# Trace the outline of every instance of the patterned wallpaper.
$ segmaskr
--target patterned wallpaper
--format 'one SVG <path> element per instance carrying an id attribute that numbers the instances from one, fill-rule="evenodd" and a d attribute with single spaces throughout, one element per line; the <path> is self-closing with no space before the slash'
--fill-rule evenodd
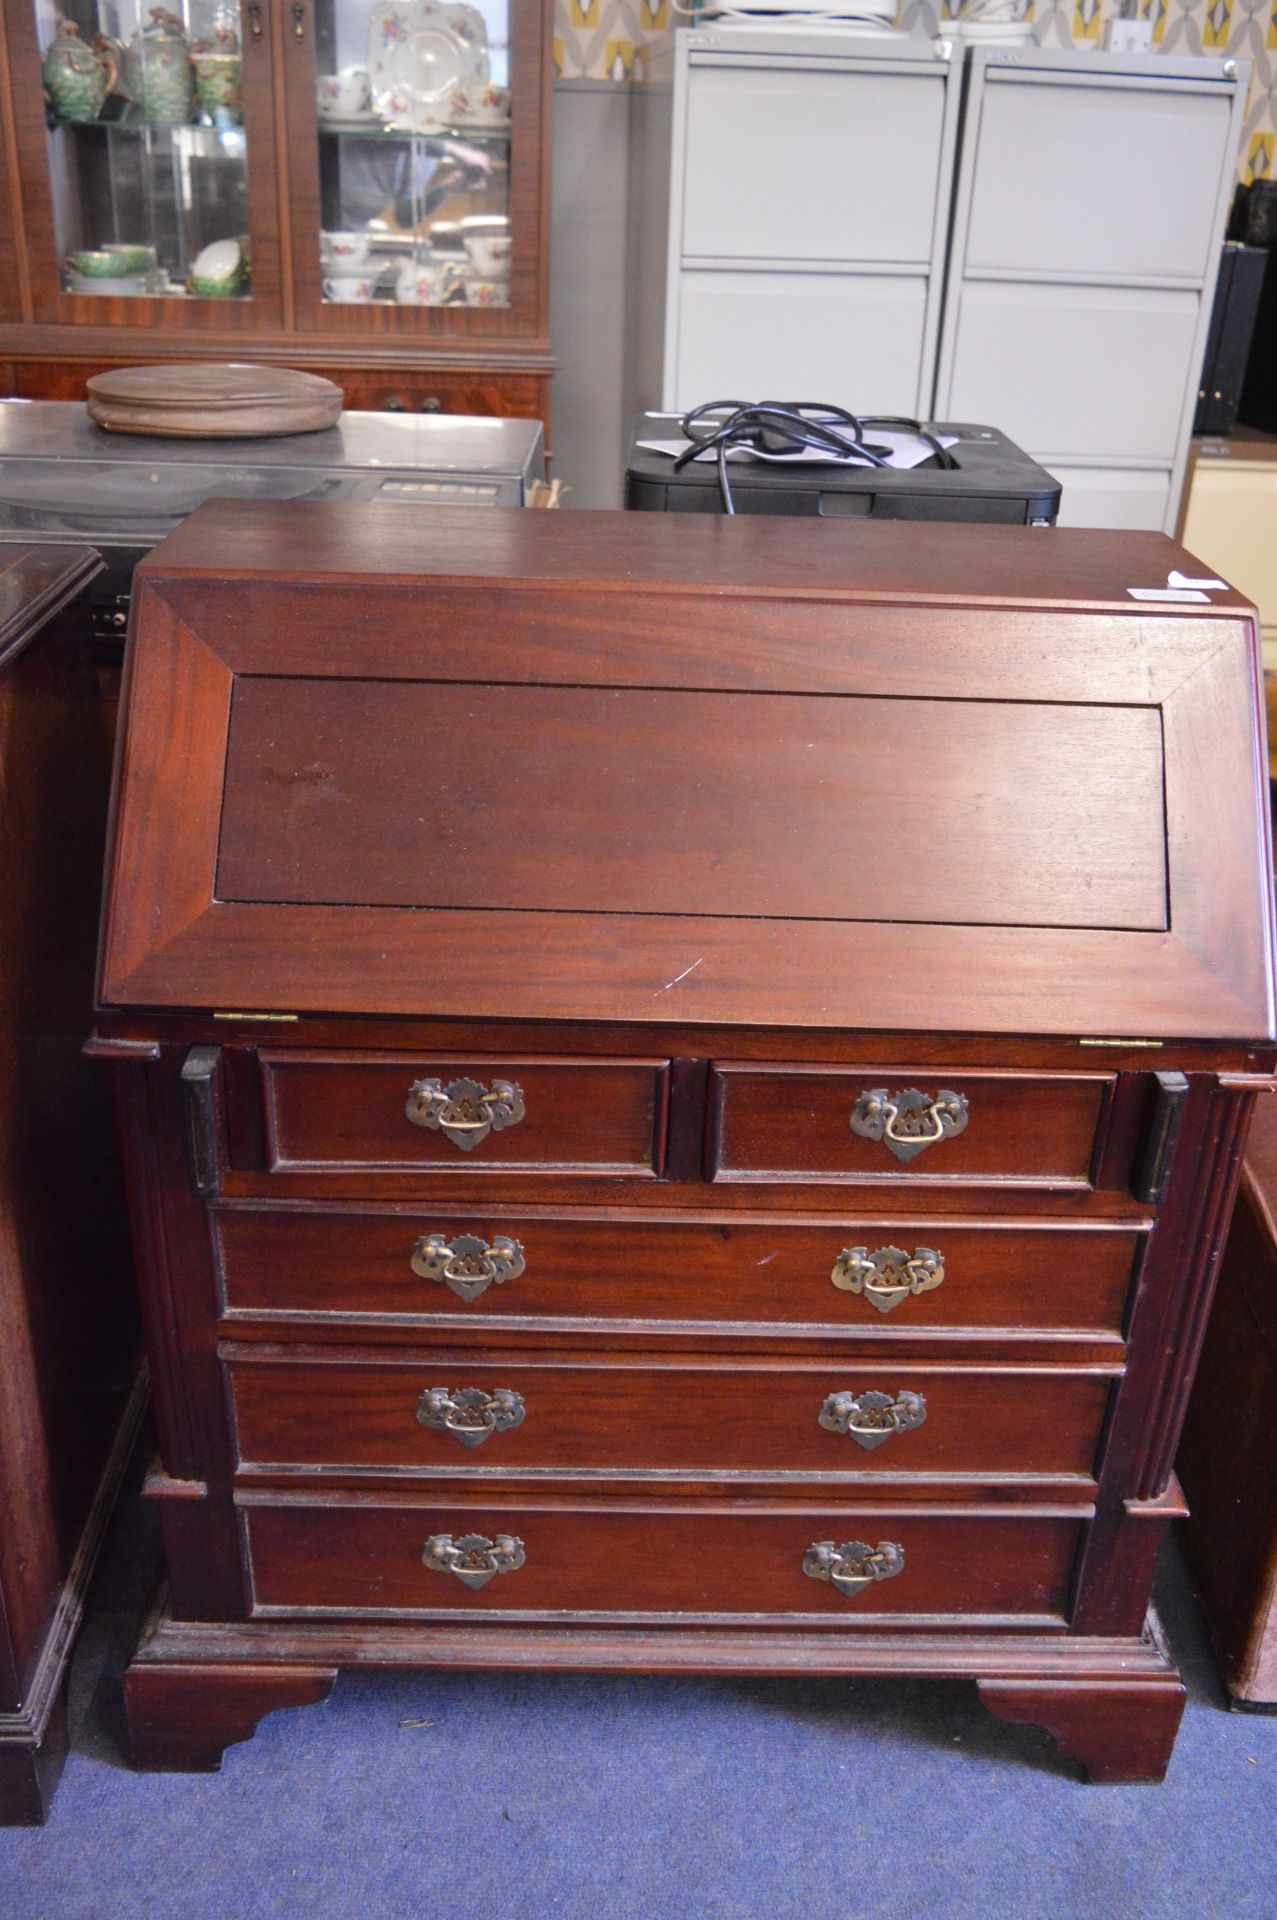
<path id="1" fill-rule="evenodd" d="M 1140 16 L 1154 20 L 1154 45 L 1177 54 L 1211 53 L 1249 58 L 1254 69 L 1239 168 L 1242 178 L 1277 176 L 1277 0 L 1139 0 Z M 644 48 L 681 24 L 667 0 L 556 0 L 555 65 L 559 77 L 603 79 L 621 83 L 642 75 Z M 1102 46 L 1104 21 L 1118 13 L 1118 0 L 1029 0 L 1040 43 L 1050 46 Z M 964 0 L 901 0 L 900 24 L 915 31 L 934 32 L 940 21 L 961 11 Z"/>

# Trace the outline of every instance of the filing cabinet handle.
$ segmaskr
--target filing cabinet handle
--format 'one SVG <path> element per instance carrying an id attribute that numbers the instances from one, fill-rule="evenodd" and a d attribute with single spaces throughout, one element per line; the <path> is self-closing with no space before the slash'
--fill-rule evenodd
<path id="1" fill-rule="evenodd" d="M 411 1269 L 418 1277 L 445 1284 L 463 1301 L 469 1302 L 479 1297 L 492 1285 L 500 1285 L 525 1271 L 524 1248 L 516 1239 L 498 1235 L 489 1243 L 476 1236 L 432 1234 L 421 1237 L 415 1242 L 410 1259 Z"/>
<path id="2" fill-rule="evenodd" d="M 863 1295 L 882 1314 L 890 1312 L 906 1298 L 933 1290 L 942 1284 L 945 1274 L 943 1255 L 932 1248 L 918 1247 L 911 1257 L 904 1249 L 893 1246 L 881 1248 L 870 1254 L 865 1246 L 842 1250 L 831 1272 L 832 1285 L 837 1289 Z"/>
<path id="3" fill-rule="evenodd" d="M 469 1078 L 456 1079 L 445 1087 L 439 1078 L 425 1078 L 412 1082 L 405 1106 L 406 1116 L 412 1123 L 426 1129 L 443 1133 L 460 1151 L 469 1152 L 491 1133 L 519 1123 L 526 1116 L 522 1090 L 513 1082 L 497 1078 L 490 1089 Z"/>
<path id="4" fill-rule="evenodd" d="M 919 1428 L 926 1420 L 926 1402 L 923 1396 L 908 1390 L 901 1391 L 896 1397 L 874 1390 L 858 1394 L 848 1391 L 832 1393 L 826 1399 L 818 1415 L 818 1423 L 827 1431 L 847 1435 L 866 1451 L 873 1451 L 893 1435 Z"/>
<path id="5" fill-rule="evenodd" d="M 516 1571 L 524 1565 L 526 1556 L 523 1542 L 515 1536 L 498 1534 L 494 1540 L 478 1534 L 464 1536 L 454 1541 L 453 1536 L 445 1533 L 428 1537 L 423 1549 L 422 1562 L 428 1570 L 452 1575 L 473 1591 L 481 1588 L 496 1575 Z"/>
<path id="6" fill-rule="evenodd" d="M 835 1548 L 833 1541 L 820 1541 L 809 1546 L 803 1557 L 802 1572 L 812 1578 L 831 1582 L 838 1592 L 848 1597 L 854 1597 L 872 1584 L 899 1574 L 904 1568 L 904 1550 L 899 1544 L 881 1540 L 874 1548 L 857 1540 Z"/>
<path id="7" fill-rule="evenodd" d="M 509 1430 L 522 1424 L 526 1415 L 523 1398 L 514 1390 L 499 1388 L 490 1394 L 479 1388 L 452 1389 L 443 1387 L 428 1389 L 422 1394 L 415 1417 L 423 1427 L 449 1434 L 467 1449 L 477 1448 L 493 1434 Z"/>
<path id="8" fill-rule="evenodd" d="M 850 1115 L 850 1129 L 861 1137 L 885 1143 L 892 1154 L 903 1163 L 910 1162 L 927 1147 L 962 1133 L 968 1124 L 968 1103 L 964 1095 L 942 1087 L 933 1097 L 912 1087 L 890 1095 L 886 1088 L 874 1088 L 859 1095 Z"/>

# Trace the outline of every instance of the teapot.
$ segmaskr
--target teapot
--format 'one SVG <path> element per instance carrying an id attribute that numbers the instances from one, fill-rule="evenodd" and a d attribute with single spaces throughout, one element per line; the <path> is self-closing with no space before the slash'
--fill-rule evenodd
<path id="1" fill-rule="evenodd" d="M 56 115 L 64 121 L 91 122 L 97 119 L 107 95 L 116 85 L 118 74 L 117 63 L 107 43 L 98 38 L 90 46 L 80 38 L 78 26 L 72 21 L 59 18 L 56 36 L 44 54 L 41 71 L 45 93 Z"/>
<path id="2" fill-rule="evenodd" d="M 170 126 L 190 124 L 194 116 L 194 70 L 191 63 L 190 49 L 182 20 L 164 7 L 150 8 L 150 24 L 138 31 L 127 50 L 125 64 L 125 92 L 142 111 L 147 125 Z"/>
<path id="3" fill-rule="evenodd" d="M 396 297 L 400 304 L 435 306 L 445 304 L 454 292 L 464 285 L 464 276 L 454 261 L 427 258 L 406 260 L 399 270 L 396 281 Z"/>

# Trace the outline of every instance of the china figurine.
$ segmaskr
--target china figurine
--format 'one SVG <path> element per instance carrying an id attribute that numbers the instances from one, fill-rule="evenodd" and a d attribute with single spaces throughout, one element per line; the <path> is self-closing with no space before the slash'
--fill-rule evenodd
<path id="1" fill-rule="evenodd" d="M 192 47 L 190 58 L 194 74 L 196 98 L 203 117 L 216 126 L 236 126 L 242 123 L 241 90 L 241 57 L 238 37 L 232 30 L 218 27 L 211 40 L 200 41 Z"/>
<path id="2" fill-rule="evenodd" d="M 147 125 L 168 126 L 190 124 L 194 115 L 194 75 L 188 42 L 181 18 L 161 6 L 150 8 L 150 23 L 135 36 L 128 51 L 126 70 L 128 95 L 142 111 Z"/>
<path id="3" fill-rule="evenodd" d="M 107 95 L 117 83 L 117 63 L 105 43 L 86 44 L 80 37 L 77 25 L 73 21 L 59 20 L 56 37 L 44 54 L 42 76 L 45 93 L 56 115 L 64 121 L 91 122 L 97 119 Z"/>

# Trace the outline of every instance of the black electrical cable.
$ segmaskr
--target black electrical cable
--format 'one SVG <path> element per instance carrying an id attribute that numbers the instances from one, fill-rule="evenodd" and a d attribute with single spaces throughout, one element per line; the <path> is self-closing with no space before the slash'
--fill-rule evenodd
<path id="1" fill-rule="evenodd" d="M 890 448 L 871 444 L 865 437 L 866 429 L 896 429 L 917 433 L 930 448 L 933 461 L 944 469 L 954 469 L 958 464 L 930 430 L 920 422 L 896 416 L 858 416 L 829 403 L 721 400 L 699 405 L 684 414 L 679 424 L 690 445 L 674 459 L 675 473 L 697 458 L 715 456 L 724 511 L 734 515 L 735 506 L 727 473 L 727 456 L 733 448 L 743 448 L 759 458 L 783 460 L 803 451 L 827 453 L 832 462 L 843 464 L 849 461 L 876 468 L 888 468 Z"/>

